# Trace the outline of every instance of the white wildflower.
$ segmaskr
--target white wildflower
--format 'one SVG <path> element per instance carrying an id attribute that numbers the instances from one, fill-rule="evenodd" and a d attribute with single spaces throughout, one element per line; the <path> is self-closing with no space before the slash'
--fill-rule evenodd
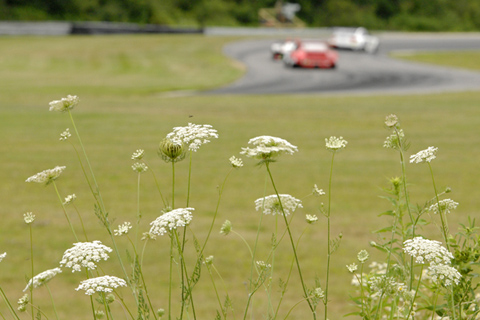
<path id="1" fill-rule="evenodd" d="M 0 263 L 7 255 L 7 253 L 5 252 L 1 254 L 0 255 Z"/>
<path id="2" fill-rule="evenodd" d="M 55 268 L 53 269 L 47 270 L 38 274 L 31 279 L 30 280 L 27 284 L 27 285 L 23 291 L 23 292 L 27 291 L 30 287 L 37 288 L 48 282 L 54 277 L 63 271 L 59 268 Z"/>
<path id="3" fill-rule="evenodd" d="M 323 299 L 325 295 L 324 292 L 321 287 L 317 287 L 316 289 L 315 287 L 314 294 L 317 299 Z"/>
<path id="4" fill-rule="evenodd" d="M 134 160 L 140 160 L 144 157 L 145 151 L 142 149 L 138 149 L 132 154 L 131 159 Z"/>
<path id="5" fill-rule="evenodd" d="M 132 227 L 131 223 L 129 222 L 124 222 L 123 224 L 119 225 L 117 229 L 115 230 L 114 231 L 114 235 L 119 236 L 126 234 L 127 234 Z"/>
<path id="6" fill-rule="evenodd" d="M 279 194 L 281 202 L 280 204 L 279 197 L 275 194 L 262 198 L 255 200 L 256 211 L 262 210 L 264 214 L 271 214 L 273 215 L 286 213 L 284 214 L 289 216 L 290 212 L 294 212 L 298 208 L 303 208 L 301 200 L 297 199 L 290 195 L 286 194 Z M 281 211 L 283 207 L 283 212 Z"/>
<path id="7" fill-rule="evenodd" d="M 72 203 L 72 202 L 76 200 L 76 198 L 77 198 L 75 194 L 73 194 L 66 196 L 63 204 L 66 205 L 68 205 Z"/>
<path id="8" fill-rule="evenodd" d="M 350 264 L 352 265 L 348 265 L 346 266 L 350 273 L 354 273 L 358 268 L 358 266 L 354 263 Z"/>
<path id="9" fill-rule="evenodd" d="M 315 184 L 312 191 L 313 195 L 318 196 L 320 196 L 325 195 L 325 191 L 324 193 L 323 189 L 319 189 L 316 184 Z"/>
<path id="10" fill-rule="evenodd" d="M 443 247 L 439 241 L 425 239 L 421 237 L 416 237 L 413 239 L 409 239 L 404 242 L 404 252 L 415 258 L 416 262 L 420 264 L 423 264 L 427 262 L 433 264 L 450 264 L 451 260 L 453 259 L 453 255 L 444 247 Z"/>
<path id="11" fill-rule="evenodd" d="M 75 290 L 85 290 L 85 294 L 92 295 L 96 292 L 100 292 L 109 293 L 115 289 L 119 287 L 127 287 L 126 281 L 120 278 L 114 276 L 110 276 L 106 275 L 101 277 L 93 278 L 81 281 L 80 285 Z"/>
<path id="12" fill-rule="evenodd" d="M 395 149 L 399 149 L 402 142 L 405 138 L 404 130 L 400 129 L 393 133 L 389 136 L 388 136 L 384 142 L 383 147 L 386 148 Z"/>
<path id="13" fill-rule="evenodd" d="M 47 184 L 47 185 L 58 178 L 66 168 L 65 166 L 56 166 L 56 167 L 52 169 L 48 169 L 34 175 L 26 179 L 26 182 L 30 182 L 43 183 Z"/>
<path id="14" fill-rule="evenodd" d="M 338 138 L 334 136 L 332 136 L 328 139 L 325 139 L 327 151 L 328 150 L 333 152 L 340 151 L 345 148 L 348 143 L 348 142 L 341 137 L 341 136 Z"/>
<path id="15" fill-rule="evenodd" d="M 421 163 L 430 162 L 436 158 L 436 153 L 438 149 L 439 148 L 431 146 L 426 149 L 422 150 L 415 154 L 410 156 L 410 163 Z"/>
<path id="16" fill-rule="evenodd" d="M 243 167 L 243 163 L 242 159 L 238 158 L 237 158 L 234 156 L 233 156 L 229 158 L 229 160 L 232 166 L 235 168 Z"/>
<path id="17" fill-rule="evenodd" d="M 313 224 L 318 221 L 318 217 L 315 215 L 311 215 L 307 214 L 306 216 L 306 220 L 308 224 Z"/>
<path id="18" fill-rule="evenodd" d="M 29 302 L 29 298 L 28 294 L 24 294 L 18 301 L 18 305 L 19 305 L 17 309 L 21 312 L 25 312 L 26 311 L 26 307 Z"/>
<path id="19" fill-rule="evenodd" d="M 299 150 L 298 148 L 287 141 L 283 139 L 277 137 L 267 136 L 259 136 L 249 140 L 248 144 L 253 146 L 252 148 L 248 147 L 242 148 L 240 154 L 244 154 L 245 156 L 259 159 L 264 160 L 269 160 L 283 154 L 287 154 L 291 155 Z"/>
<path id="20" fill-rule="evenodd" d="M 385 119 L 385 124 L 386 126 L 392 128 L 390 127 L 395 127 L 398 123 L 398 117 L 394 114 L 389 114 Z"/>
<path id="21" fill-rule="evenodd" d="M 256 264 L 262 271 L 267 269 L 270 268 L 271 268 L 271 264 L 268 264 L 263 261 L 256 261 Z"/>
<path id="22" fill-rule="evenodd" d="M 103 259 L 105 261 L 109 258 L 108 253 L 112 252 L 112 249 L 102 244 L 100 241 L 97 240 L 92 242 L 84 242 L 74 243 L 73 247 L 65 251 L 61 261 L 60 262 L 60 266 L 63 267 L 71 268 L 73 272 L 77 271 L 81 271 L 82 267 L 92 270 L 96 269 L 96 265 L 95 262 L 98 262 Z"/>
<path id="23" fill-rule="evenodd" d="M 453 284 L 457 285 L 460 281 L 461 275 L 454 267 L 447 265 L 437 264 L 433 264 L 428 267 L 428 273 L 432 281 L 443 284 L 446 286 L 450 286 Z"/>
<path id="24" fill-rule="evenodd" d="M 439 202 L 434 204 L 429 207 L 429 211 L 434 212 L 432 213 L 437 214 L 441 212 L 445 214 L 449 213 L 453 210 L 457 208 L 458 204 L 458 203 L 450 199 L 443 199 L 445 200 L 440 200 Z"/>
<path id="25" fill-rule="evenodd" d="M 191 222 L 192 218 L 192 212 L 195 208 L 180 208 L 165 213 L 149 224 L 151 225 L 150 233 L 157 235 L 163 235 L 168 232 L 176 229 L 179 227 L 183 227 L 187 225 Z"/>
<path id="26" fill-rule="evenodd" d="M 70 109 L 72 109 L 78 104 L 79 100 L 78 96 L 73 96 L 69 95 L 65 98 L 60 99 L 62 100 L 56 100 L 49 103 L 50 107 L 49 110 L 51 111 L 55 111 L 64 112 Z"/>
<path id="27" fill-rule="evenodd" d="M 360 263 L 364 263 L 368 260 L 369 256 L 369 253 L 365 250 L 361 250 L 357 255 L 357 259 L 358 259 Z"/>
<path id="28" fill-rule="evenodd" d="M 146 164 L 137 162 L 132 165 L 132 169 L 137 172 L 139 173 L 143 173 L 147 171 L 148 169 L 148 168 Z"/>
<path id="29" fill-rule="evenodd" d="M 220 231 L 220 234 L 227 235 L 231 232 L 232 228 L 232 223 L 228 220 L 226 220 L 223 224 Z"/>
<path id="30" fill-rule="evenodd" d="M 30 224 L 34 222 L 35 218 L 35 216 L 32 212 L 28 212 L 23 215 L 24 217 L 24 221 L 26 224 Z"/>
<path id="31" fill-rule="evenodd" d="M 60 136 L 59 140 L 61 141 L 65 141 L 69 138 L 71 137 L 71 134 L 68 127 L 65 131 L 60 134 Z"/>
<path id="32" fill-rule="evenodd" d="M 213 129 L 211 125 L 198 125 L 190 123 L 189 122 L 188 126 L 182 127 L 174 127 L 172 132 L 167 135 L 167 138 L 184 145 L 187 146 L 190 151 L 196 152 L 200 147 L 202 145 L 210 142 L 210 139 L 214 138 L 218 138 L 217 130 Z"/>

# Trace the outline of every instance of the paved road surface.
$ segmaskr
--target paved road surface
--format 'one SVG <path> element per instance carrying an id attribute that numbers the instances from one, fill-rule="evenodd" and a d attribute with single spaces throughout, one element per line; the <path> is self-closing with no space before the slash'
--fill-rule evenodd
<path id="1" fill-rule="evenodd" d="M 269 50 L 271 43 L 275 40 L 250 40 L 229 44 L 224 50 L 227 55 L 245 64 L 247 71 L 244 77 L 229 86 L 208 92 L 208 94 L 319 94 L 323 93 L 332 94 L 402 94 L 474 90 L 480 90 L 480 72 L 456 69 L 409 62 L 389 58 L 388 53 L 395 50 L 413 51 L 418 50 L 480 50 L 480 34 L 462 34 L 454 35 L 448 34 L 432 35 L 428 34 L 412 35 L 393 34 L 381 36 L 381 45 L 378 53 L 372 55 L 361 52 L 339 51 L 339 59 L 337 68 L 332 70 L 320 69 L 296 69 L 285 68 L 281 61 L 272 60 Z"/>

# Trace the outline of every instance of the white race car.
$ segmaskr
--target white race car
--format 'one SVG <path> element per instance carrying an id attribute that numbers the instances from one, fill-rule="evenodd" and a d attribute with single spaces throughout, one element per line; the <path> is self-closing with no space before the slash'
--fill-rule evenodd
<path id="1" fill-rule="evenodd" d="M 378 37 L 371 35 L 364 27 L 350 28 L 343 27 L 341 28 L 334 28 L 332 35 L 328 41 L 329 45 L 332 47 L 340 49 L 361 50 L 370 53 L 375 53 L 378 49 L 380 42 Z"/>
<path id="2" fill-rule="evenodd" d="M 274 42 L 271 46 L 271 50 L 272 58 L 278 60 L 276 59 L 280 60 L 291 52 L 296 48 L 296 41 L 292 40 L 285 40 L 287 41 L 282 41 Z"/>

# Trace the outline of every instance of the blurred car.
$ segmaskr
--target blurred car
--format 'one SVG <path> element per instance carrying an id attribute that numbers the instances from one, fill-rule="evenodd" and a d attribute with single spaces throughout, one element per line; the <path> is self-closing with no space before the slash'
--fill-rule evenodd
<path id="1" fill-rule="evenodd" d="M 328 45 L 324 42 L 314 41 L 297 41 L 295 44 L 295 49 L 291 51 L 288 55 L 285 55 L 283 59 L 284 63 L 287 67 L 324 68 L 335 68 L 338 60 L 338 53 L 330 49 Z"/>
<path id="2" fill-rule="evenodd" d="M 287 40 L 283 41 L 279 41 L 275 42 L 271 45 L 271 50 L 272 58 L 277 60 L 277 59 L 281 60 L 285 55 L 289 53 L 295 48 L 296 44 L 294 40 Z"/>
<path id="3" fill-rule="evenodd" d="M 370 34 L 365 28 L 361 27 L 355 28 L 335 28 L 332 35 L 328 41 L 329 45 L 334 48 L 343 49 L 358 50 L 362 50 L 368 53 L 375 53 L 378 49 L 380 43 L 379 38 Z"/>

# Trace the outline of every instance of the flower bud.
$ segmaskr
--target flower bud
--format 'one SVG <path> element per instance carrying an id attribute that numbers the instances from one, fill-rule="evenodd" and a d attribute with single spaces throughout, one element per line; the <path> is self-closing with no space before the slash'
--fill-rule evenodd
<path id="1" fill-rule="evenodd" d="M 169 162 L 177 162 L 183 160 L 185 156 L 185 150 L 183 145 L 181 142 L 177 142 L 167 138 L 165 138 L 160 143 L 158 152 L 159 156 L 161 156 L 164 161 Z"/>

